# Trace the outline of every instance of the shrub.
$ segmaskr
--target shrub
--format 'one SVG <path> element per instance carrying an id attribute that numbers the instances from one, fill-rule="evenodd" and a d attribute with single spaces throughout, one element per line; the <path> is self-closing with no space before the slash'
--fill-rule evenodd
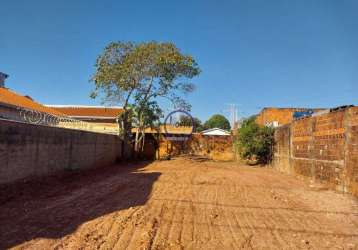
<path id="1" fill-rule="evenodd" d="M 274 142 L 274 130 L 272 127 L 262 126 L 258 125 L 255 121 L 255 117 L 251 117 L 244 121 L 241 127 L 238 131 L 238 139 L 237 143 L 239 148 L 240 156 L 244 159 L 251 160 L 256 159 L 257 163 L 266 164 L 270 162 L 272 158 L 272 154 Z"/>

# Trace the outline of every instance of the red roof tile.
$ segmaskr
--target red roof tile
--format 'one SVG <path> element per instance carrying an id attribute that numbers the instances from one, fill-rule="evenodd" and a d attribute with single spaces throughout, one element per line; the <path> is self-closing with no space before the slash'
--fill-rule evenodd
<path id="1" fill-rule="evenodd" d="M 4 88 L 0 87 L 0 103 L 2 103 L 25 108 L 34 110 L 47 113 L 50 114 L 60 116 L 64 116 L 64 114 L 59 111 L 53 109 L 40 104 L 34 101 L 29 97 L 27 96 L 23 96 L 12 91 L 6 88 Z"/>
<path id="2" fill-rule="evenodd" d="M 112 118 L 116 118 L 123 110 L 122 108 L 118 107 L 114 107 L 92 106 L 86 106 L 54 105 L 48 105 L 48 107 L 49 107 L 67 115 L 67 116 L 74 117 L 95 117 Z"/>

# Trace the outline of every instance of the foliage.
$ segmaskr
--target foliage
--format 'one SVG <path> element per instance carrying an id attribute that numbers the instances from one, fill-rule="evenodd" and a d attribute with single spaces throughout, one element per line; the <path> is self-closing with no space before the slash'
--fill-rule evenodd
<path id="1" fill-rule="evenodd" d="M 241 156 L 244 159 L 257 159 L 258 163 L 266 164 L 271 160 L 272 156 L 272 150 L 274 143 L 274 130 L 272 127 L 262 126 L 258 125 L 255 121 L 255 117 L 251 117 L 244 121 L 241 127 L 238 131 L 238 145 Z"/>
<path id="2" fill-rule="evenodd" d="M 179 119 L 179 125 L 182 126 L 192 126 L 194 125 L 195 129 L 196 132 L 200 132 L 204 130 L 204 128 L 200 119 L 195 117 L 193 117 L 193 121 L 189 116 L 181 115 Z M 193 123 L 194 121 L 194 124 L 192 124 Z"/>
<path id="3" fill-rule="evenodd" d="M 231 128 L 230 123 L 224 116 L 219 114 L 216 114 L 214 115 L 206 121 L 204 125 L 205 129 L 218 128 L 230 131 Z"/>
<path id="4" fill-rule="evenodd" d="M 141 102 L 136 105 L 129 105 L 129 111 L 131 123 L 137 130 L 135 140 L 135 151 L 138 152 L 143 151 L 145 142 L 145 128 L 149 128 L 159 130 L 160 125 L 159 120 L 163 116 L 162 111 L 159 106 L 155 101 L 148 102 Z M 138 128 L 144 128 L 141 130 Z"/>
<path id="5" fill-rule="evenodd" d="M 182 96 L 193 91 L 195 86 L 193 83 L 186 82 L 185 79 L 190 79 L 196 76 L 200 73 L 200 69 L 192 56 L 182 54 L 174 44 L 170 43 L 146 42 L 141 43 L 123 42 L 112 42 L 106 47 L 101 55 L 97 59 L 95 66 L 95 73 L 91 79 L 95 85 L 95 89 L 90 97 L 96 98 L 99 94 L 102 98 L 103 102 L 121 104 L 123 107 L 124 111 L 118 118 L 121 130 L 121 135 L 125 141 L 130 137 L 132 125 L 138 126 L 137 133 L 139 134 L 143 133 L 144 129 L 154 123 L 156 119 L 160 118 L 161 110 L 157 102 L 158 98 L 163 98 L 170 101 L 174 107 L 189 110 L 190 106 Z M 139 140 L 140 136 L 136 135 L 135 148 L 138 149 Z"/>

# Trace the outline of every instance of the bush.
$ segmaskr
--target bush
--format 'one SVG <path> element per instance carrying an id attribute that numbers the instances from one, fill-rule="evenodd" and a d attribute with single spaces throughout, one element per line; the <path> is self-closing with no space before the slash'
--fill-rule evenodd
<path id="1" fill-rule="evenodd" d="M 255 117 L 251 117 L 243 122 L 242 126 L 238 131 L 238 140 L 237 142 L 239 149 L 240 154 L 243 159 L 250 160 L 256 160 L 257 163 L 266 164 L 270 162 L 272 158 L 273 149 L 274 141 L 274 129 L 271 127 L 262 126 L 258 125 L 255 121 Z"/>

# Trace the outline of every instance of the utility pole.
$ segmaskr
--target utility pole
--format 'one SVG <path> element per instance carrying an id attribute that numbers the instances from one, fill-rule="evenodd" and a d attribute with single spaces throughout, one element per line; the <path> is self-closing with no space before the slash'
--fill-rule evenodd
<path id="1" fill-rule="evenodd" d="M 238 118 L 238 105 L 236 104 L 226 104 L 228 107 L 229 108 L 224 111 L 227 112 L 228 112 L 230 116 L 230 121 L 232 129 L 234 128 Z"/>

